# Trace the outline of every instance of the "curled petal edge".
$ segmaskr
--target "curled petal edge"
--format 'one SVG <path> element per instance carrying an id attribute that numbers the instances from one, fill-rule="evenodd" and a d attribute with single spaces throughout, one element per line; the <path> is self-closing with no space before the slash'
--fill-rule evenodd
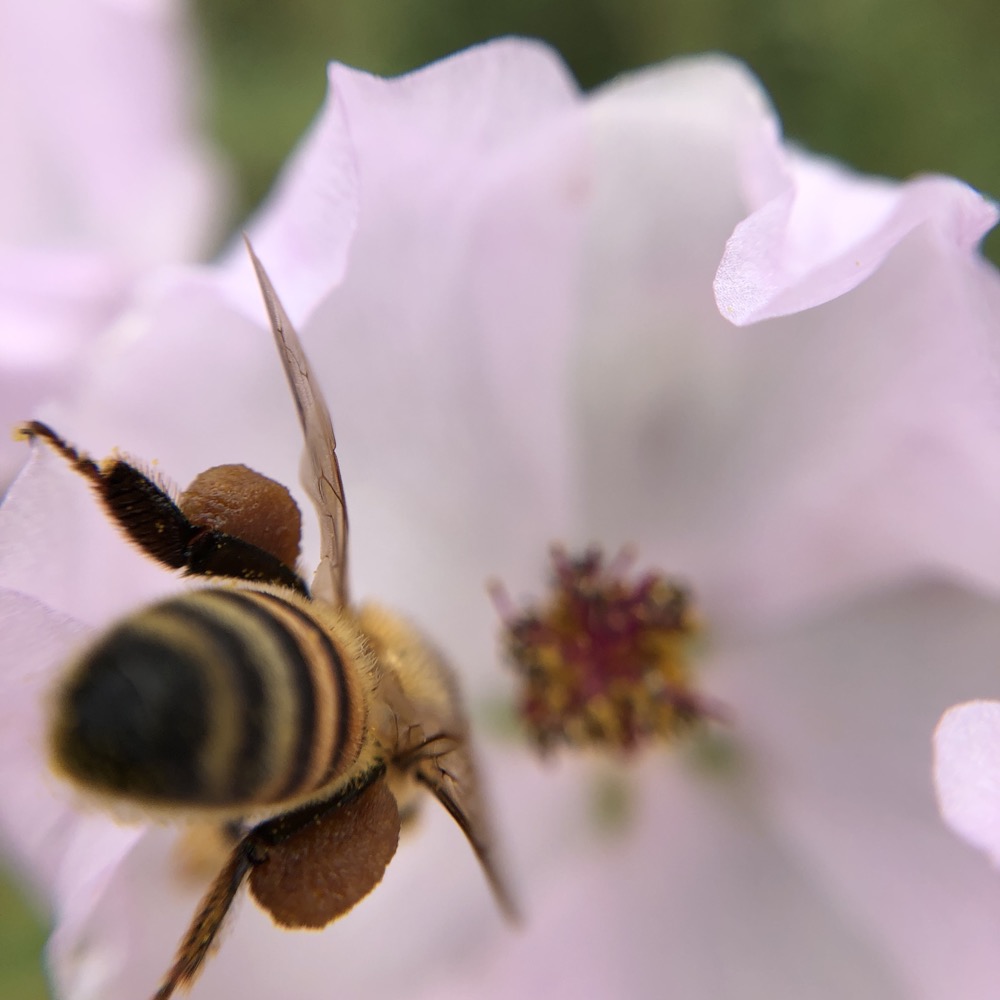
<path id="1" fill-rule="evenodd" d="M 997 205 L 955 178 L 927 175 L 900 184 L 881 178 L 860 176 L 832 161 L 796 151 L 788 152 L 786 189 L 763 203 L 737 226 L 728 241 L 713 284 L 720 313 L 738 327 L 816 307 L 852 290 L 875 272 L 890 253 L 913 230 L 924 225 L 933 226 L 945 246 L 960 254 L 971 254 L 999 218 Z"/>

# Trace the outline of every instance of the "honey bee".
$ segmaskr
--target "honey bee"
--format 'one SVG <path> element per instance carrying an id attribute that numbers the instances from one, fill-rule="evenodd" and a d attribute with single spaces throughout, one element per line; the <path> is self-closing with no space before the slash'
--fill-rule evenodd
<path id="1" fill-rule="evenodd" d="M 54 696 L 48 740 L 54 770 L 83 791 L 169 819 L 209 821 L 232 833 L 228 857 L 200 904 L 154 999 L 163 1000 L 194 982 L 243 883 L 253 897 L 283 928 L 322 928 L 349 910 L 378 884 L 397 848 L 401 819 L 421 785 L 436 797 L 465 833 L 506 916 L 516 914 L 496 861 L 469 743 L 468 727 L 452 674 L 439 653 L 407 622 L 376 605 L 351 606 L 348 590 L 348 517 L 330 414 L 296 333 L 262 265 L 246 242 L 305 438 L 304 481 L 321 523 L 321 559 L 310 589 L 297 570 L 301 523 L 298 507 L 285 487 L 241 465 L 207 469 L 176 499 L 164 485 L 119 456 L 96 463 L 39 421 L 24 423 L 17 434 L 52 447 L 91 484 L 102 506 L 131 542 L 162 564 L 212 583 L 145 607 L 112 626 L 69 665 Z"/>

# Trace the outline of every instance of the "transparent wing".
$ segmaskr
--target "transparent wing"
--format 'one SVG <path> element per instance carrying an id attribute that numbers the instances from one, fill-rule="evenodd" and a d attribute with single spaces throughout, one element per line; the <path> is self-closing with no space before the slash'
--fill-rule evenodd
<path id="1" fill-rule="evenodd" d="M 348 603 L 347 558 L 348 519 L 342 479 L 336 455 L 336 441 L 329 412 L 319 386 L 310 368 L 300 341 L 263 267 L 248 240 L 244 237 L 263 297 L 280 356 L 295 402 L 306 445 L 303 466 L 303 483 L 317 511 L 321 534 L 321 554 L 312 587 L 312 597 L 326 601 L 338 607 Z"/>

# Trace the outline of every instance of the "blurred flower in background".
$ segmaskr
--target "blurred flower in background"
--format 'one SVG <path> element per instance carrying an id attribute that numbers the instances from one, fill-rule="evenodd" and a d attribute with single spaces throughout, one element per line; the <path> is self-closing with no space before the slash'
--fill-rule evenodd
<path id="1" fill-rule="evenodd" d="M 516 600 L 541 588 L 549 542 L 637 546 L 639 562 L 688 582 L 706 627 L 690 664 L 699 690 L 728 707 L 732 721 L 625 761 L 563 753 L 544 765 L 521 743 L 484 744 L 484 764 L 528 920 L 519 932 L 504 929 L 459 830 L 432 803 L 373 896 L 321 936 L 283 933 L 248 903 L 191 996 L 355 995 L 528 996 L 990 998 L 999 974 L 1000 882 L 938 821 L 929 774 L 929 732 L 945 706 L 977 694 L 997 694 L 1000 472 L 993 373 L 1000 284 L 975 249 L 996 211 L 970 189 L 944 177 L 889 184 L 787 149 L 760 86 L 737 63 L 706 57 L 647 70 L 583 98 L 557 56 L 538 44 L 505 40 L 391 82 L 333 65 L 327 105 L 248 231 L 304 339 L 332 406 L 351 511 L 355 589 L 413 616 L 455 662 L 474 707 L 510 694 L 496 663 L 497 622 L 482 589 L 486 576 L 501 577 Z M 2 820 L 16 861 L 52 904 L 57 926 L 48 957 L 59 996 L 123 999 L 152 993 L 197 902 L 200 887 L 178 877 L 168 829 L 121 826 L 83 812 L 45 771 L 41 738 L 43 693 L 80 636 L 178 584 L 127 547 L 104 521 L 82 481 L 45 450 L 36 452 L 0 512 L 0 606 L 5 621 Z M 295 485 L 300 437 L 246 262 L 233 250 L 217 267 L 165 272 L 121 312 L 112 342 L 45 416 L 97 456 L 121 444 L 183 483 L 218 461 L 240 462 Z"/>
<path id="2" fill-rule="evenodd" d="M 196 259 L 211 250 L 227 205 L 219 165 L 206 140 L 194 132 L 195 72 L 181 4 L 146 0 L 43 0 L 37 4 L 8 0 L 0 6 L 0 119 L 5 139 L 0 204 L 0 422 L 7 429 L 50 397 L 71 395 L 81 357 L 124 302 L 135 280 L 153 265 Z M 0 492 L 7 486 L 24 455 L 5 430 L 0 445 Z"/>

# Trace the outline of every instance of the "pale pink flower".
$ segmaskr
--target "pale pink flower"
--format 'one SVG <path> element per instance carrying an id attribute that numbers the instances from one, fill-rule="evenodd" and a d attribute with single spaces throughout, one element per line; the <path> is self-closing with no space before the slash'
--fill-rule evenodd
<path id="1" fill-rule="evenodd" d="M 23 460 L 23 451 L 11 443 L 9 429 L 48 398 L 71 392 L 82 353 L 121 306 L 133 281 L 152 265 L 194 259 L 208 251 L 225 207 L 219 165 L 194 130 L 194 71 L 181 4 L 172 0 L 9 0 L 0 7 L 0 125 L 5 140 L 0 175 L 0 473 L 2 492 Z"/>
<path id="2" fill-rule="evenodd" d="M 459 831 L 432 802 L 372 896 L 321 935 L 282 933 L 247 903 L 191 996 L 511 996 L 987 1000 L 1000 980 L 1000 886 L 936 819 L 926 735 L 944 706 L 998 688 L 1000 525 L 994 366 L 1000 282 L 975 251 L 996 210 L 954 180 L 875 181 L 786 148 L 759 85 L 737 64 L 713 56 L 650 69 L 582 98 L 557 58 L 532 42 L 496 42 L 391 82 L 333 65 L 329 101 L 250 234 L 300 330 L 333 409 L 351 510 L 355 592 L 378 597 L 418 621 L 452 657 L 474 705 L 510 690 L 497 662 L 497 622 L 482 585 L 494 574 L 517 596 L 540 591 L 548 542 L 637 544 L 640 561 L 690 581 L 709 627 L 698 663 L 699 687 L 732 709 L 725 759 L 712 764 L 695 744 L 648 751 L 630 766 L 565 753 L 545 767 L 524 746 L 484 742 L 486 769 L 527 920 L 520 932 L 504 928 Z M 25 871 L 51 899 L 57 923 L 48 958 L 60 997 L 133 1000 L 153 992 L 199 895 L 175 876 L 167 828 L 125 827 L 74 809 L 72 796 L 45 773 L 39 741 L 43 692 L 82 633 L 179 584 L 117 540 L 80 481 L 47 451 L 36 451 L 0 513 L 0 600 L 5 623 L 0 817 Z M 82 371 L 76 401 L 47 414 L 58 430 L 97 455 L 119 444 L 183 483 L 211 463 L 241 461 L 293 486 L 299 435 L 247 264 L 236 251 L 220 267 L 167 277 L 137 303 L 99 368 Z M 602 829 L 590 803 L 600 780 L 623 785 L 633 809 L 618 829 Z"/>

